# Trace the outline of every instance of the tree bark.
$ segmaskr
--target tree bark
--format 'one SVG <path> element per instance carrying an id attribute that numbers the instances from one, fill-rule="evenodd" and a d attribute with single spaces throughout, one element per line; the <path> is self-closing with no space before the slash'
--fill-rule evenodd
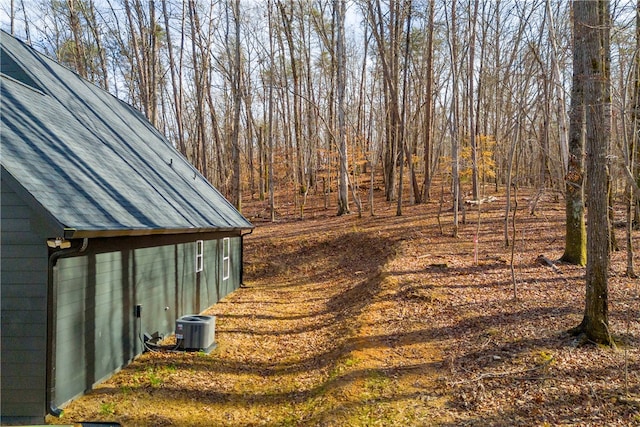
<path id="1" fill-rule="evenodd" d="M 558 60 L 558 48 L 557 43 L 558 37 L 555 30 L 554 21 L 554 14 L 551 10 L 551 0 L 546 0 L 545 7 L 545 11 L 546 15 L 549 20 L 549 38 L 551 45 L 550 53 L 551 55 L 552 79 L 555 93 L 556 93 L 556 103 L 558 123 L 558 129 L 560 152 L 563 175 L 568 172 L 568 161 L 569 163 L 567 125 L 568 120 L 565 105 L 564 89 L 562 85 L 560 68 Z"/>
<path id="2" fill-rule="evenodd" d="M 293 84 L 292 83 L 293 95 L 292 103 L 293 109 L 293 114 L 295 154 L 296 159 L 294 168 L 295 170 L 294 174 L 296 183 L 300 186 L 305 185 L 304 162 L 303 157 L 301 123 L 301 105 L 300 82 L 298 66 L 298 62 L 293 35 L 293 27 L 292 25 L 294 16 L 293 3 L 288 4 L 290 10 L 286 9 L 282 1 L 278 0 L 277 4 L 281 15 L 283 26 L 284 35 L 286 40 L 290 58 L 290 67 Z M 298 192 L 301 188 L 296 189 Z"/>
<path id="3" fill-rule="evenodd" d="M 451 4 L 451 25 L 447 39 L 449 44 L 451 71 L 452 85 L 451 119 L 450 121 L 451 135 L 451 157 L 453 208 L 453 228 L 452 235 L 458 238 L 459 216 L 460 188 L 459 171 L 459 137 L 460 135 L 458 126 L 459 120 L 459 115 L 458 74 L 457 27 L 456 6 L 457 0 L 453 0 Z"/>
<path id="4" fill-rule="evenodd" d="M 273 37 L 272 12 L 272 0 L 268 0 L 267 6 L 269 41 L 269 64 L 268 91 L 268 118 L 267 122 L 268 156 L 268 181 L 270 218 L 273 223 L 276 218 L 275 206 L 274 173 L 274 146 L 273 123 L 274 125 L 273 114 L 274 105 L 273 98 L 273 87 L 274 83 L 273 74 L 275 67 L 275 57 Z"/>
<path id="5" fill-rule="evenodd" d="M 239 0 L 233 0 L 232 9 L 234 28 L 234 49 L 232 75 L 233 113 L 232 138 L 231 144 L 232 152 L 233 173 L 232 184 L 232 201 L 237 210 L 241 212 L 242 198 L 240 144 L 239 138 L 240 132 L 240 115 L 242 99 L 242 71 L 240 41 L 240 5 Z"/>
<path id="6" fill-rule="evenodd" d="M 474 106 L 475 106 L 474 99 L 476 95 L 474 89 L 474 78 L 476 38 L 476 23 L 478 11 L 479 0 L 474 1 L 473 11 L 469 7 L 469 48 L 468 77 L 468 116 L 469 129 L 468 127 L 471 149 L 472 185 L 472 196 L 474 200 L 479 200 L 478 159 L 478 153 L 476 128 Z"/>
<path id="7" fill-rule="evenodd" d="M 408 74 L 410 54 L 412 3 L 410 0 L 403 6 L 403 11 L 406 15 L 407 24 L 406 28 L 402 85 L 402 90 L 401 109 L 399 125 L 399 143 L 400 147 L 398 151 L 400 167 L 399 176 L 396 216 L 402 216 L 402 211 L 404 175 L 405 152 L 407 161 L 410 163 L 412 162 L 411 153 L 407 148 L 407 143 L 408 135 L 406 122 L 408 98 Z M 412 175 L 411 183 L 415 182 Z"/>
<path id="8" fill-rule="evenodd" d="M 433 67 L 434 32 L 435 16 L 435 8 L 434 1 L 429 1 L 429 18 L 428 23 L 429 27 L 427 37 L 427 64 L 425 92 L 426 92 L 426 100 L 424 126 L 424 184 L 422 192 L 424 202 L 428 201 L 430 197 L 430 190 L 432 177 L 431 172 L 432 133 L 433 109 L 434 102 L 433 85 L 434 76 Z"/>
<path id="9" fill-rule="evenodd" d="M 181 153 L 186 156 L 187 152 L 184 137 L 182 114 L 182 101 L 178 87 L 178 81 L 176 75 L 176 63 L 174 58 L 173 49 L 171 38 L 171 32 L 169 22 L 169 17 L 166 0 L 162 0 L 162 4 L 165 27 L 165 33 L 167 44 L 167 48 L 169 60 L 169 68 L 171 79 L 173 99 L 173 103 L 175 118 L 177 129 L 176 131 L 177 135 L 178 148 Z"/>
<path id="10" fill-rule="evenodd" d="M 633 126 L 635 141 L 634 139 L 633 156 L 634 160 L 631 166 L 635 179 L 636 186 L 640 188 L 640 142 L 638 138 L 640 130 L 640 54 L 635 54 L 635 74 L 633 96 Z M 640 52 L 640 0 L 638 0 L 636 8 L 636 52 Z M 635 229 L 640 228 L 640 197 L 636 197 L 635 202 L 634 217 L 633 221 Z"/>
<path id="11" fill-rule="evenodd" d="M 584 215 L 584 165 L 585 111 L 585 99 L 584 76 L 587 70 L 584 69 L 586 62 L 584 46 L 587 40 L 589 28 L 575 15 L 582 10 L 581 2 L 574 2 L 573 59 L 573 68 L 571 98 L 571 106 L 569 118 L 569 155 L 565 185 L 566 202 L 565 211 L 566 216 L 565 229 L 565 250 L 560 260 L 573 264 L 584 266 L 587 261 L 587 234 Z"/>
<path id="12" fill-rule="evenodd" d="M 204 88 L 206 69 L 204 64 L 207 60 L 200 55 L 200 63 L 198 60 L 199 56 L 196 48 L 197 40 L 199 40 L 200 26 L 195 3 L 193 0 L 189 0 L 188 6 L 189 8 L 190 26 L 192 43 L 192 57 L 194 73 L 194 82 L 196 94 L 196 140 L 192 148 L 192 161 L 194 165 L 203 175 L 207 176 L 205 144 L 205 136 L 204 132 L 205 128 L 204 113 L 204 99 L 205 92 Z"/>
<path id="13" fill-rule="evenodd" d="M 69 23 L 73 37 L 74 47 L 74 56 L 75 68 L 79 75 L 86 79 L 87 77 L 87 67 L 85 53 L 82 38 L 82 32 L 79 17 L 75 6 L 76 0 L 67 0 L 67 5 L 69 13 Z"/>
<path id="14" fill-rule="evenodd" d="M 609 256 L 608 184 L 609 180 L 607 164 L 611 125 L 610 76 L 610 52 L 609 41 L 610 31 L 609 4 L 608 0 L 574 2 L 574 24 L 576 28 L 584 27 L 585 35 L 582 44 L 576 44 L 573 49 L 584 50 L 585 92 L 586 143 L 587 195 L 589 202 L 587 213 L 588 230 L 585 309 L 583 321 L 573 332 L 584 332 L 587 338 L 594 342 L 609 345 L 613 344 L 608 321 L 608 280 Z"/>
<path id="15" fill-rule="evenodd" d="M 340 163 L 339 172 L 338 209 L 337 215 L 349 214 L 348 185 L 347 154 L 345 111 L 345 89 L 346 71 L 345 66 L 346 62 L 345 51 L 344 28 L 345 22 L 345 0 L 334 0 L 333 5 L 336 16 L 336 84 L 337 104 L 338 140 L 339 162 Z"/>
<path id="16" fill-rule="evenodd" d="M 381 65 L 383 78 L 383 91 L 385 103 L 385 130 L 384 157 L 385 193 L 387 201 L 393 201 L 396 197 L 396 190 L 399 130 L 400 116 L 398 90 L 398 70 L 400 25 L 399 0 L 393 0 L 389 1 L 388 14 L 383 13 L 380 1 L 375 0 L 375 9 L 372 1 L 368 2 L 366 12 L 369 23 L 378 48 L 379 60 Z M 385 31 L 385 23 L 387 23 L 387 31 Z"/>
<path id="17" fill-rule="evenodd" d="M 640 114 L 640 55 L 636 54 L 633 66 L 633 80 L 634 85 L 631 95 L 631 117 L 630 136 L 625 155 L 626 159 L 625 169 L 636 172 L 636 180 L 640 174 L 636 167 L 637 157 L 637 148 L 639 144 L 638 138 Z M 633 232 L 635 223 L 634 212 L 638 213 L 639 204 L 638 203 L 639 198 L 634 195 L 633 183 L 638 184 L 631 176 L 631 182 L 628 182 L 626 187 L 628 196 L 627 207 L 626 241 L 627 253 L 627 260 L 626 275 L 631 278 L 637 278 L 634 268 Z M 636 7 L 636 29 L 635 34 L 636 52 L 640 52 L 640 0 L 638 0 Z"/>
<path id="18" fill-rule="evenodd" d="M 88 27 L 92 34 L 95 41 L 96 52 L 99 68 L 95 73 L 98 74 L 98 82 L 101 88 L 109 92 L 109 78 L 107 68 L 107 62 L 106 53 L 103 44 L 99 26 L 96 17 L 95 4 L 93 0 L 89 0 L 88 4 L 81 3 L 81 10 Z M 94 58 L 86 58 L 93 63 L 91 63 L 91 68 L 95 70 L 95 65 L 93 64 Z"/>

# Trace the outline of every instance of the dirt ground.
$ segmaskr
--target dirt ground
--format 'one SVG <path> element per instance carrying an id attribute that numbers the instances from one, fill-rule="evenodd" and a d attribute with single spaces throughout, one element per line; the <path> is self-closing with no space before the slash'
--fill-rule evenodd
<path id="1" fill-rule="evenodd" d="M 614 349 L 582 343 L 564 332 L 582 321 L 586 269 L 556 262 L 554 268 L 539 261 L 539 254 L 555 261 L 562 255 L 564 244 L 564 206 L 550 193 L 539 200 L 535 216 L 530 215 L 527 196 L 520 196 L 511 247 L 504 247 L 504 196 L 480 207 L 469 206 L 457 238 L 451 237 L 452 211 L 443 211 L 438 224 L 439 201 L 403 208 L 403 216 L 396 216 L 396 205 L 377 201 L 376 216 L 352 214 L 336 218 L 334 206 L 325 211 L 322 199 L 310 200 L 303 221 L 292 205 L 281 204 L 275 224 L 265 220 L 266 203 L 246 203 L 245 214 L 257 227 L 245 240 L 245 285 L 206 312 L 215 315 L 217 349 L 212 353 L 145 353 L 128 367 L 64 409 L 63 417 L 47 421 L 66 424 L 88 420 L 115 420 L 126 426 L 526 426 L 640 426 L 640 280 L 624 277 L 626 251 L 613 252 L 609 288 L 610 327 L 619 345 Z M 616 230 L 621 245 L 625 231 Z M 640 233 L 633 240 L 638 253 Z M 636 254 L 635 268 L 640 271 L 640 260 Z"/>

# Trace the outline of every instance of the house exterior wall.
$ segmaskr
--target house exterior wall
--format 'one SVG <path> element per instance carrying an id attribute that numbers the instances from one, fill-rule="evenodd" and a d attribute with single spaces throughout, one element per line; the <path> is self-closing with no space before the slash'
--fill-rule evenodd
<path id="1" fill-rule="evenodd" d="M 143 114 L 2 31 L 0 42 L 1 141 L 1 243 L 0 424 L 40 424 L 51 405 L 64 403 L 121 367 L 142 351 L 139 335 L 143 332 L 172 333 L 174 320 L 181 314 L 200 312 L 237 287 L 241 276 L 241 231 L 254 228 L 149 122 Z M 230 239 L 229 279 L 221 279 L 220 251 L 226 238 Z M 195 273 L 195 239 L 205 240 L 204 271 Z M 64 250 L 48 249 L 47 240 L 59 237 L 70 239 L 71 247 Z M 135 317 L 135 304 L 142 304 L 142 318 Z M 141 237 L 114 237 L 133 234 Z"/>
<path id="2" fill-rule="evenodd" d="M 169 238 L 119 239 L 124 247 L 116 250 L 111 242 L 90 241 L 87 251 L 78 256 L 60 259 L 55 267 L 54 278 L 57 297 L 56 311 L 55 362 L 55 384 L 54 403 L 59 406 L 80 395 L 97 383 L 107 378 L 143 351 L 142 337 L 144 333 L 167 335 L 174 332 L 175 320 L 182 315 L 200 313 L 239 286 L 241 262 L 241 236 L 229 236 L 229 278 L 223 279 L 223 258 L 224 236 L 208 235 L 203 241 L 203 270 L 196 273 L 196 252 L 198 235 Z M 141 318 L 135 318 L 136 304 L 142 305 Z"/>
<path id="3" fill-rule="evenodd" d="M 2 180 L 1 191 L 1 260 L 0 300 L 1 308 L 1 358 L 0 422 L 4 424 L 17 422 L 24 423 L 41 423 L 46 412 L 45 391 L 46 378 L 47 282 L 47 247 L 42 232 L 42 227 L 32 209 Z"/>
<path id="4" fill-rule="evenodd" d="M 166 335 L 174 332 L 175 320 L 182 315 L 199 313 L 239 287 L 241 278 L 241 256 L 242 238 L 236 233 L 212 233 L 192 235 L 89 239 L 87 250 L 70 258 L 60 258 L 54 268 L 55 316 L 53 397 L 53 402 L 47 402 L 47 325 L 48 251 L 46 240 L 55 236 L 55 231 L 47 225 L 40 212 L 26 203 L 24 194 L 18 193 L 3 178 L 1 189 L 1 260 L 0 301 L 1 307 L 0 424 L 41 424 L 50 405 L 59 406 L 80 395 L 127 364 L 144 349 L 140 338 L 143 332 Z M 203 271 L 195 272 L 197 239 L 203 240 Z M 223 258 L 225 239 L 229 239 L 229 277 L 223 280 Z M 141 319 L 135 317 L 135 304 L 142 304 Z"/>

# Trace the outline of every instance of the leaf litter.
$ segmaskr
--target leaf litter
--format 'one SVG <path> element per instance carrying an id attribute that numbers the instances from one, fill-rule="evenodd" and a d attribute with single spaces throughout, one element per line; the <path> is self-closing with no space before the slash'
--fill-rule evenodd
<path id="1" fill-rule="evenodd" d="M 62 419 L 48 418 L 47 422 L 67 424 L 84 420 L 119 421 L 122 425 L 239 426 L 361 426 L 377 425 L 454 426 L 527 426 L 531 425 L 612 426 L 640 425 L 640 286 L 637 279 L 624 278 L 626 252 L 613 252 L 609 288 L 610 326 L 619 343 L 616 350 L 578 342 L 564 332 L 582 321 L 585 268 L 554 262 L 556 270 L 538 260 L 541 254 L 554 261 L 563 254 L 564 212 L 560 203 L 541 198 L 538 217 L 518 212 L 514 257 L 517 296 L 515 300 L 510 264 L 511 248 L 506 248 L 502 237 L 504 209 L 500 201 L 482 206 L 476 257 L 474 239 L 478 223 L 461 224 L 458 239 L 439 232 L 436 203 L 403 207 L 403 216 L 395 216 L 395 205 L 378 202 L 376 217 L 337 216 L 318 208 L 304 221 L 284 216 L 275 223 L 256 221 L 257 229 L 245 239 L 245 285 L 205 312 L 216 316 L 216 350 L 212 353 L 147 353 L 86 395 L 67 405 Z M 478 219 L 472 206 L 470 218 Z"/>

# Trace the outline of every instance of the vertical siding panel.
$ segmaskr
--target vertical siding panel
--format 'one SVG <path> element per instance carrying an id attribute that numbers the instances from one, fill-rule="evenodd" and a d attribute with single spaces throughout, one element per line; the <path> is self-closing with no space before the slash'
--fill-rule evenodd
<path id="1" fill-rule="evenodd" d="M 203 311 L 210 306 L 216 303 L 219 299 L 220 291 L 219 284 L 218 265 L 219 261 L 218 246 L 218 240 L 210 240 L 205 243 L 206 256 L 205 259 L 205 268 L 203 272 L 205 279 L 207 294 L 206 307 L 199 311 Z"/>
<path id="2" fill-rule="evenodd" d="M 59 290 L 57 311 L 56 404 L 61 405 L 83 393 L 128 363 L 143 350 L 141 336 L 144 332 L 165 335 L 174 333 L 175 320 L 182 315 L 202 312 L 239 286 L 240 237 L 230 239 L 230 277 L 222 282 L 222 238 L 204 241 L 204 267 L 202 272 L 195 273 L 196 241 L 141 248 L 130 247 L 106 253 L 94 253 L 90 243 L 87 252 L 73 258 L 60 259 L 56 268 L 56 282 Z M 142 304 L 142 319 L 135 318 L 135 304 Z"/>
<path id="3" fill-rule="evenodd" d="M 7 184 L 3 178 L 1 185 L 2 210 L 0 216 L 2 225 L 0 237 L 2 242 L 0 295 L 2 328 L 0 343 L 1 352 L 0 363 L 1 380 L 0 391 L 0 419 L 3 423 L 18 419 L 27 423 L 39 423 L 43 421 L 46 408 L 45 396 L 46 368 L 46 316 L 47 250 L 43 231 L 39 229 L 37 216 Z"/>
<path id="4" fill-rule="evenodd" d="M 230 261 L 231 265 L 230 268 L 231 274 L 229 286 L 229 294 L 240 287 L 240 271 L 242 267 L 241 262 L 241 245 L 242 239 L 239 237 L 235 237 L 231 239 L 231 257 Z"/>
<path id="5" fill-rule="evenodd" d="M 86 288 L 88 269 L 88 258 L 84 256 L 64 259 L 59 259 L 54 271 L 54 279 L 57 289 L 56 326 L 55 337 L 55 384 L 54 403 L 59 406 L 84 391 L 87 380 L 87 371 L 85 365 L 86 356 L 85 305 L 87 292 L 93 291 Z"/>

